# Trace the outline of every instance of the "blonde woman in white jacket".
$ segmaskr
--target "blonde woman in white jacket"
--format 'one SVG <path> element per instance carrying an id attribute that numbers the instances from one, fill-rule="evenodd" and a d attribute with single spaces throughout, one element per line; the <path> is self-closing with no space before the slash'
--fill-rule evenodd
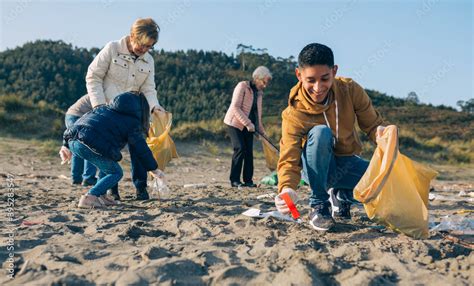
<path id="1" fill-rule="evenodd" d="M 157 96 L 155 81 L 154 59 L 148 52 L 157 43 L 160 29 L 154 20 L 150 18 L 144 19 L 137 19 L 133 24 L 131 28 L 130 34 L 122 38 L 118 41 L 109 42 L 98 54 L 90 65 L 86 77 L 86 85 L 91 104 L 94 109 L 110 102 L 118 95 L 129 91 L 143 93 L 150 107 L 150 112 L 154 112 L 165 111 L 160 105 Z M 132 180 L 137 190 L 136 195 L 136 200 L 145 200 L 150 198 L 146 189 L 147 183 L 147 172 L 136 157 L 133 148 L 130 148 L 131 161 L 132 165 Z M 116 199 L 120 199 L 117 188 L 113 188 L 112 194 Z"/>

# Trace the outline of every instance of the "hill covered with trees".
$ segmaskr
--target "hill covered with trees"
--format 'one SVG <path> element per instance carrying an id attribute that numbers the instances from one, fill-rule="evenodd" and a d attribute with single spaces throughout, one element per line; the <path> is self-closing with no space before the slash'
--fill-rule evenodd
<path id="1" fill-rule="evenodd" d="M 160 103 L 174 115 L 174 136 L 182 139 L 225 136 L 222 120 L 230 102 L 233 89 L 238 81 L 249 79 L 254 68 L 260 65 L 266 65 L 272 71 L 274 78 L 265 93 L 264 106 L 265 121 L 275 141 L 279 139 L 280 112 L 286 107 L 288 91 L 295 83 L 294 69 L 296 64 L 293 58 L 276 58 L 268 54 L 264 50 L 256 50 L 244 45 L 239 45 L 240 52 L 236 56 L 214 51 L 198 51 L 194 50 L 171 52 L 161 50 L 152 52 L 155 62 L 156 72 L 155 76 Z M 0 135 L 33 138 L 59 138 L 64 128 L 63 117 L 65 110 L 81 96 L 86 93 L 85 76 L 88 66 L 98 52 L 98 48 L 87 49 L 74 47 L 61 41 L 36 41 L 16 48 L 0 52 Z M 472 162 L 473 158 L 474 131 L 472 100 L 460 103 L 463 113 L 448 107 L 420 104 L 414 94 L 410 94 L 406 99 L 396 98 L 377 91 L 367 90 L 374 104 L 388 121 L 399 126 L 401 130 L 401 146 L 413 151 L 414 155 L 420 158 L 444 160 L 458 162 Z M 453 146 L 457 146 L 455 151 L 451 150 Z"/>

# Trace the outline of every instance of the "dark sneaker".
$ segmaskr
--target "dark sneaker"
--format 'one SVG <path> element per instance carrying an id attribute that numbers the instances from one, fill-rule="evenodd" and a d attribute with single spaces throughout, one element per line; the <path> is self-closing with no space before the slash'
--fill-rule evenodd
<path id="1" fill-rule="evenodd" d="M 147 200 L 149 199 L 149 195 L 146 188 L 140 188 L 142 189 L 137 189 L 136 192 L 136 198 L 134 199 L 139 200 Z"/>
<path id="2" fill-rule="evenodd" d="M 242 186 L 244 185 L 240 182 L 231 182 L 231 187 L 233 187 L 237 188 Z"/>
<path id="3" fill-rule="evenodd" d="M 332 188 L 328 190 L 329 197 L 329 201 L 331 205 L 331 214 L 334 219 L 343 220 L 351 220 L 350 208 L 353 200 L 350 195 L 350 191 L 345 190 L 341 189 L 334 189 Z"/>
<path id="4" fill-rule="evenodd" d="M 332 227 L 334 226 L 334 221 L 329 211 L 329 205 L 322 205 L 320 206 L 315 207 L 317 208 L 313 208 L 310 214 L 309 223 L 315 230 L 323 231 L 327 231 L 328 230 Z"/>
<path id="5" fill-rule="evenodd" d="M 341 200 L 339 209 L 336 211 L 333 210 L 332 213 L 332 217 L 337 220 L 351 220 L 351 212 L 350 214 L 351 203 L 349 202 L 342 201 Z"/>
<path id="6" fill-rule="evenodd" d="M 336 196 L 337 200 L 342 201 L 348 202 L 352 204 L 359 204 L 361 203 L 356 200 L 355 199 L 353 195 L 353 190 L 347 189 L 339 189 L 337 192 Z"/>
<path id="7" fill-rule="evenodd" d="M 71 185 L 81 185 L 81 181 L 74 181 L 74 179 L 71 183 Z"/>
<path id="8" fill-rule="evenodd" d="M 97 180 L 96 179 L 93 179 L 89 180 L 83 180 L 82 182 L 82 186 L 94 186 L 96 184 Z"/>
<path id="9" fill-rule="evenodd" d="M 242 186 L 242 187 L 246 187 L 255 188 L 258 186 L 252 182 L 245 182 Z"/>
<path id="10" fill-rule="evenodd" d="M 120 199 L 121 199 L 118 191 L 118 187 L 117 185 L 113 187 L 109 190 L 108 190 L 107 194 L 113 197 L 115 201 L 120 201 Z"/>

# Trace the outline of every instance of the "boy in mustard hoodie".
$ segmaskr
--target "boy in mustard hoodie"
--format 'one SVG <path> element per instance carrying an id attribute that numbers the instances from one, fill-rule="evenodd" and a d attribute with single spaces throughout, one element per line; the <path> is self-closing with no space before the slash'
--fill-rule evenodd
<path id="1" fill-rule="evenodd" d="M 360 128 L 374 142 L 376 135 L 383 131 L 383 118 L 373 107 L 370 99 L 362 87 L 350 78 L 336 77 L 338 66 L 334 64 L 334 57 L 331 49 L 323 44 L 312 43 L 303 48 L 298 57 L 298 66 L 295 71 L 299 82 L 290 90 L 288 106 L 282 113 L 282 137 L 280 143 L 280 156 L 278 166 L 278 189 L 280 194 L 275 198 L 275 205 L 280 212 L 286 214 L 291 212 L 281 195 L 287 192 L 295 204 L 299 199 L 295 191 L 300 180 L 302 168 L 303 170 L 303 179 L 310 185 L 311 191 L 309 202 L 312 209 L 310 216 L 310 224 L 314 229 L 324 231 L 330 229 L 334 224 L 333 217 L 350 219 L 350 193 L 368 168 L 368 162 L 360 157 L 361 145 L 355 126 L 357 121 Z M 333 205 L 339 205 L 339 211 L 334 208 L 331 216 L 328 190 L 332 195 Z"/>

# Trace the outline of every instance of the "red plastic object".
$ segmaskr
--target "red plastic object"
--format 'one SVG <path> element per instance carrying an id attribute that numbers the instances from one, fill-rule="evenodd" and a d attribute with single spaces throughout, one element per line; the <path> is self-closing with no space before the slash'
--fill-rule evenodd
<path id="1" fill-rule="evenodd" d="M 296 219 L 297 219 L 301 216 L 300 215 L 298 211 L 289 194 L 287 193 L 283 193 L 285 194 L 280 194 L 280 197 L 285 201 L 289 208 L 293 218 Z"/>

